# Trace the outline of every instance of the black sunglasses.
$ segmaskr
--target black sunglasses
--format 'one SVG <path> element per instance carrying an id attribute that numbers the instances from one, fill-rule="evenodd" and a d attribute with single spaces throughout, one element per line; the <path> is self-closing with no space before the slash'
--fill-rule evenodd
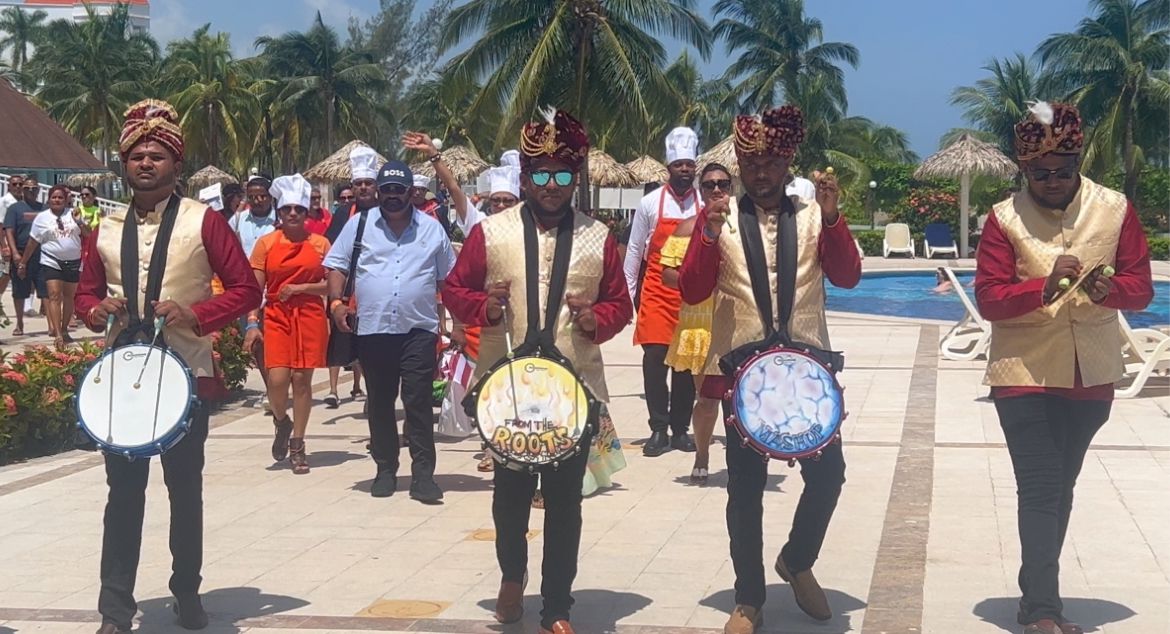
<path id="1" fill-rule="evenodd" d="M 1078 174 L 1078 168 L 1074 166 L 1067 166 L 1055 170 L 1039 168 L 1034 168 L 1027 170 L 1031 179 L 1038 182 L 1044 182 L 1054 175 L 1060 180 L 1071 180 Z"/>
<path id="2" fill-rule="evenodd" d="M 548 185 L 550 180 L 555 182 L 557 186 L 564 187 L 571 185 L 573 177 L 573 172 L 568 170 L 551 171 L 547 170 L 540 170 L 530 173 L 530 179 L 533 184 L 538 187 L 543 187 Z"/>
<path id="3" fill-rule="evenodd" d="M 351 196 L 339 196 L 339 200 L 342 201 L 350 201 L 354 200 L 354 196 L 350 195 Z"/>
<path id="4" fill-rule="evenodd" d="M 412 188 L 409 188 L 401 184 L 389 183 L 378 188 L 380 192 L 392 195 L 402 195 Z"/>
<path id="5" fill-rule="evenodd" d="M 706 180 L 701 182 L 701 189 L 708 191 L 713 191 L 717 188 L 725 192 L 731 191 L 730 190 L 732 183 L 731 179 L 722 179 L 718 180 Z"/>

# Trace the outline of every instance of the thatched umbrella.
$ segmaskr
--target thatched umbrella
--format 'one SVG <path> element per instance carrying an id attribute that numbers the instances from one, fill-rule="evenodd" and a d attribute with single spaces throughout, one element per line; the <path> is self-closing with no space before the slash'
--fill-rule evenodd
<path id="1" fill-rule="evenodd" d="M 664 183 L 669 177 L 669 173 L 664 165 L 648 155 L 644 155 L 625 165 L 644 183 Z"/>
<path id="2" fill-rule="evenodd" d="M 352 150 L 358 147 L 371 147 L 358 139 L 349 143 L 319 163 L 303 173 L 304 178 L 312 182 L 333 184 L 342 183 L 348 183 L 352 181 L 352 175 L 350 167 L 349 156 Z M 388 160 L 378 153 L 379 164 L 384 163 Z"/>
<path id="3" fill-rule="evenodd" d="M 717 163 L 721 164 L 729 169 L 732 177 L 739 177 L 739 172 L 738 163 L 736 157 L 734 145 L 734 136 L 729 136 L 699 156 L 696 161 L 697 169 L 702 170 L 708 163 Z"/>
<path id="4" fill-rule="evenodd" d="M 118 176 L 109 170 L 104 172 L 77 173 L 69 176 L 66 181 L 67 186 L 75 188 L 86 186 L 95 187 L 103 183 L 117 180 Z"/>
<path id="5" fill-rule="evenodd" d="M 208 165 L 194 173 L 187 181 L 189 188 L 193 190 L 199 190 L 214 184 L 220 184 L 239 183 L 238 179 L 231 175 L 212 165 Z"/>
<path id="6" fill-rule="evenodd" d="M 442 150 L 443 159 L 459 182 L 464 183 L 474 182 L 479 174 L 487 170 L 490 166 L 472 150 L 463 146 L 454 146 Z M 433 179 L 437 176 L 433 165 L 428 160 L 411 166 L 412 172 L 416 174 L 421 174 Z"/>
<path id="7" fill-rule="evenodd" d="M 1010 179 L 1018 170 L 1016 163 L 1003 154 L 993 145 L 979 140 L 968 134 L 963 134 L 955 143 L 926 159 L 914 174 L 915 178 L 959 178 L 961 186 L 960 245 L 960 257 L 967 257 L 968 249 L 969 219 L 969 200 L 972 174 L 984 174 Z"/>
<path id="8" fill-rule="evenodd" d="M 597 187 L 632 187 L 642 184 L 640 178 L 629 168 L 599 149 L 593 148 L 589 150 L 588 161 L 589 185 Z"/>

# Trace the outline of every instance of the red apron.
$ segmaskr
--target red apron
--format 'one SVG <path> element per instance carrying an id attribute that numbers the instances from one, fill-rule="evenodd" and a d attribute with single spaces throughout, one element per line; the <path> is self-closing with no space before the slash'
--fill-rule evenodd
<path id="1" fill-rule="evenodd" d="M 651 238 L 646 259 L 647 266 L 640 293 L 640 301 L 634 338 L 634 345 L 658 344 L 667 346 L 671 343 L 678 319 L 678 315 L 681 305 L 681 295 L 679 290 L 666 286 L 662 280 L 661 250 L 667 240 L 685 219 L 680 218 L 664 219 L 664 207 L 669 185 L 664 185 L 661 190 L 655 230 Z M 680 208 L 687 199 L 696 195 L 693 191 L 679 201 Z"/>

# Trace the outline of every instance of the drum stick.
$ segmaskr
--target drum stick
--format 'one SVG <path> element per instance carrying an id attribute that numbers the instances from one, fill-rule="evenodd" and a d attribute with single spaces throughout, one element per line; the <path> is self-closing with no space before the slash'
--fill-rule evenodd
<path id="1" fill-rule="evenodd" d="M 505 327 L 505 339 L 507 350 L 508 367 L 509 371 L 510 388 L 514 411 L 514 417 L 517 422 L 519 421 L 519 412 L 513 363 L 514 357 L 514 353 L 511 336 L 511 331 L 513 322 L 512 315 L 509 304 L 505 301 L 503 304 Z"/>

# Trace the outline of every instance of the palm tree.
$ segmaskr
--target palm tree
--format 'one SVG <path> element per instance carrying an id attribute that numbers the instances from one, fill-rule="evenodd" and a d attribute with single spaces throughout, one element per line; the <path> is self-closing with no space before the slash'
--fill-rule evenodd
<path id="1" fill-rule="evenodd" d="M 1126 195 L 1132 200 L 1136 197 L 1140 158 L 1144 149 L 1139 144 L 1140 140 L 1164 144 L 1167 137 L 1166 113 L 1170 102 L 1170 28 L 1170 0 L 1090 0 L 1096 15 L 1082 21 L 1075 32 L 1053 35 L 1040 45 L 1038 53 L 1042 61 L 1051 68 L 1054 86 L 1079 106 L 1086 121 L 1094 127 L 1086 146 L 1086 163 L 1091 166 L 1108 167 L 1120 153 Z"/>
<path id="2" fill-rule="evenodd" d="M 108 15 L 100 15 L 88 4 L 86 21 L 58 20 L 48 24 L 45 38 L 54 45 L 38 48 L 28 63 L 30 75 L 40 78 L 42 87 L 35 96 L 44 105 L 49 115 L 82 142 L 101 150 L 107 167 L 117 133 L 121 126 L 124 111 L 129 105 L 154 94 L 154 80 L 158 72 L 159 47 L 150 34 L 132 31 L 127 4 L 117 4 Z"/>
<path id="3" fill-rule="evenodd" d="M 465 145 L 483 157 L 494 156 L 499 148 L 495 144 L 500 115 L 498 109 L 484 108 L 474 112 L 471 108 L 482 87 L 476 84 L 457 81 L 451 73 L 445 73 L 412 86 L 405 99 L 404 127 L 414 130 L 425 130 L 435 138 L 442 139 L 447 146 Z"/>
<path id="4" fill-rule="evenodd" d="M 738 107 L 733 98 L 731 84 L 724 78 L 710 80 L 704 79 L 691 55 L 685 50 L 680 56 L 665 72 L 666 78 L 674 93 L 677 103 L 675 111 L 670 113 L 672 121 L 665 122 L 668 126 L 685 125 L 694 128 L 700 139 L 700 148 L 711 148 L 729 133 L 733 119 Z M 658 134 L 653 137 L 659 139 L 664 135 Z"/>
<path id="5" fill-rule="evenodd" d="M 7 35 L 0 37 L 0 51 L 11 47 L 11 62 L 8 68 L 17 73 L 22 71 L 28 59 L 28 48 L 37 44 L 44 32 L 47 13 L 42 10 L 27 12 L 19 7 L 9 7 L 0 12 L 0 30 Z"/>
<path id="6" fill-rule="evenodd" d="M 1008 156 L 1014 156 L 1014 125 L 1028 114 L 1028 101 L 1047 98 L 1046 89 L 1038 68 L 1020 52 L 1013 57 L 993 60 L 983 67 L 991 76 L 978 80 L 975 85 L 956 88 L 952 93 L 950 104 L 964 107 L 964 119 L 979 129 L 987 132 L 994 136 L 993 142 Z"/>
<path id="7" fill-rule="evenodd" d="M 800 91 L 799 80 L 803 76 L 822 75 L 828 78 L 822 85 L 843 112 L 847 109 L 843 70 L 837 64 L 842 63 L 856 68 L 860 61 L 859 50 L 851 44 L 838 42 L 824 42 L 822 21 L 805 16 L 803 0 L 718 0 L 713 7 L 714 14 L 721 17 L 713 29 L 715 37 L 726 39 L 726 49 L 729 56 L 741 51 L 724 75 L 730 80 L 741 79 L 735 87 L 736 96 L 750 112 L 781 102 L 781 98 L 791 103 L 794 94 Z"/>
<path id="8" fill-rule="evenodd" d="M 303 122 L 323 121 L 321 140 L 325 149 L 309 153 L 319 156 L 334 150 L 337 131 L 356 137 L 371 132 L 377 118 L 384 117 L 386 112 L 378 107 L 372 95 L 387 84 L 384 74 L 370 52 L 342 45 L 337 32 L 324 24 L 319 11 L 311 28 L 305 32 L 290 32 L 278 37 L 259 37 L 255 45 L 261 49 L 270 75 L 280 79 L 282 86 L 275 103 L 278 114 L 295 113 Z"/>
<path id="9" fill-rule="evenodd" d="M 666 63 L 666 52 L 659 38 L 667 34 L 695 47 L 704 58 L 709 54 L 711 38 L 706 22 L 694 11 L 695 0 L 640 0 L 636 1 L 566 0 L 535 2 L 527 0 L 472 0 L 450 12 L 440 42 L 440 55 L 450 51 L 463 40 L 474 38 L 468 49 L 452 57 L 447 69 L 461 82 L 483 82 L 483 88 L 472 109 L 500 106 L 505 113 L 496 138 L 500 145 L 514 136 L 522 123 L 543 103 L 565 107 L 592 129 L 601 129 L 614 119 L 629 118 L 650 127 L 652 102 L 670 90 L 662 70 Z M 588 191 L 587 166 L 581 176 L 582 195 Z"/>
<path id="10" fill-rule="evenodd" d="M 252 141 L 252 135 L 246 131 L 259 103 L 255 95 L 249 91 L 246 79 L 239 66 L 232 58 L 229 35 L 225 33 L 209 34 L 210 24 L 205 24 L 194 32 L 191 37 L 173 42 L 168 46 L 166 63 L 167 73 L 163 80 L 165 93 L 179 113 L 187 140 L 188 152 L 206 163 L 236 165 L 240 162 L 237 157 L 244 149 L 244 143 Z"/>

